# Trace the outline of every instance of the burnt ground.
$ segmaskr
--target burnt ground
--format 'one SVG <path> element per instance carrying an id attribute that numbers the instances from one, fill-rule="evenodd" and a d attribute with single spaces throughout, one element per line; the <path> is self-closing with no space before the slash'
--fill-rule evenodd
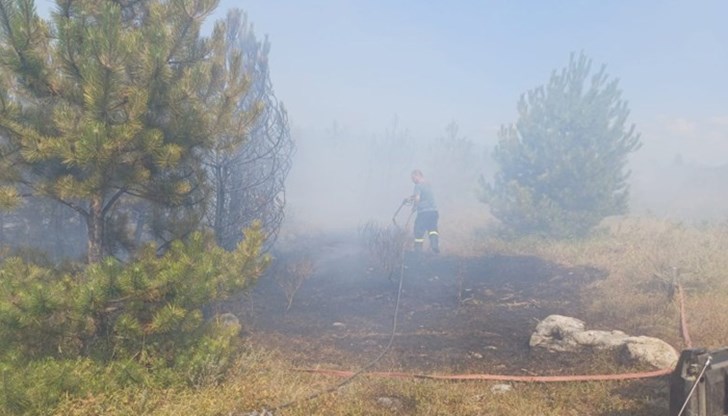
<path id="1" fill-rule="evenodd" d="M 581 318 L 580 290 L 586 285 L 606 276 L 606 271 L 585 267 L 567 268 L 535 257 L 487 255 L 475 258 L 461 258 L 445 254 L 422 253 L 419 258 L 410 253 L 406 255 L 396 334 L 392 347 L 375 367 L 376 371 L 404 371 L 420 373 L 479 373 L 525 375 L 582 374 L 604 371 L 605 357 L 588 352 L 581 354 L 555 354 L 529 348 L 528 341 L 537 323 L 550 314 L 561 314 Z M 314 271 L 295 294 L 292 306 L 286 311 L 287 299 L 281 285 L 272 276 L 262 277 L 249 294 L 225 305 L 225 309 L 238 315 L 244 324 L 246 337 L 255 345 L 278 350 L 298 366 L 357 370 L 377 357 L 389 340 L 399 280 L 399 271 L 389 280 L 376 266 L 366 250 L 356 239 L 341 236 L 300 247 L 301 251 L 314 254 Z"/>

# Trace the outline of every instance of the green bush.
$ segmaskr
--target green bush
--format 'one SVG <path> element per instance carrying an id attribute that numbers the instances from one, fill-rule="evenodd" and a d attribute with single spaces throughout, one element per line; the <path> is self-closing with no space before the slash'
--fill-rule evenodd
<path id="1" fill-rule="evenodd" d="M 499 166 L 493 184 L 482 181 L 482 200 L 488 203 L 493 214 L 510 234 L 520 236 L 533 234 L 561 238 L 585 235 L 606 217 L 626 213 L 629 190 L 627 183 L 629 172 L 625 169 L 628 155 L 640 147 L 640 139 L 633 126 L 626 125 L 629 111 L 618 87 L 618 80 L 609 78 L 604 69 L 591 76 L 591 61 L 582 54 L 577 57 L 572 55 L 568 67 L 552 73 L 549 83 L 522 95 L 518 105 L 519 118 L 515 124 L 500 129 L 499 142 L 492 155 Z"/>
<path id="2" fill-rule="evenodd" d="M 100 378 L 110 385 L 120 386 L 152 382 L 157 385 L 185 384 L 195 386 L 218 382 L 224 374 L 237 350 L 240 325 L 222 323 L 215 319 L 204 320 L 202 307 L 240 291 L 261 274 L 270 259 L 261 253 L 262 233 L 257 225 L 246 232 L 246 238 L 232 253 L 217 247 L 209 234 L 195 233 L 186 240 L 174 242 L 164 255 L 158 256 L 151 246 L 142 250 L 136 259 L 125 265 L 111 258 L 75 273 L 32 264 L 17 257 L 6 258 L 0 265 L 0 360 L 3 366 L 2 404 L 5 411 L 30 410 L 55 394 L 78 393 L 95 389 L 91 376 L 76 377 L 76 366 L 85 359 L 110 371 Z M 42 389 L 48 397 L 40 399 Z"/>

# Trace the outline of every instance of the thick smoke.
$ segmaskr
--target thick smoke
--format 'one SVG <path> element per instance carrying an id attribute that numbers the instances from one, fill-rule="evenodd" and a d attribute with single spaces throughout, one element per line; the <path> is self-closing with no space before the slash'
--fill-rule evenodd
<path id="1" fill-rule="evenodd" d="M 335 124 L 324 133 L 297 132 L 297 151 L 288 184 L 288 225 L 305 225 L 311 230 L 351 230 L 371 221 L 385 224 L 390 223 L 403 198 L 411 194 L 413 187 L 410 177 L 412 169 L 421 169 L 432 184 L 439 208 L 446 213 L 461 204 L 477 204 L 477 188 L 479 175 L 488 174 L 492 167 L 486 147 L 460 135 L 456 124 L 452 123 L 439 132 L 432 132 L 431 137 L 415 137 L 394 119 L 380 134 L 365 135 L 344 129 Z M 402 209 L 397 218 L 400 223 L 406 222 L 410 209 Z"/>

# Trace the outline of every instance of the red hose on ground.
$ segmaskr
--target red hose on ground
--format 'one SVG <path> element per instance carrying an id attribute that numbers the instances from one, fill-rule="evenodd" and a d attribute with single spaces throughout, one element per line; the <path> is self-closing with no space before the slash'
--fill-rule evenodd
<path id="1" fill-rule="evenodd" d="M 534 376 L 501 375 L 487 374 L 432 375 L 396 372 L 369 372 L 362 375 L 384 378 L 412 378 L 436 380 L 459 381 L 491 381 L 514 382 L 549 382 L 606 381 L 629 380 L 657 377 L 670 374 L 674 369 L 671 368 L 645 372 L 613 374 L 589 375 Z M 342 377 L 351 377 L 355 372 L 343 370 L 309 369 L 302 368 L 295 371 L 298 371 Z"/>

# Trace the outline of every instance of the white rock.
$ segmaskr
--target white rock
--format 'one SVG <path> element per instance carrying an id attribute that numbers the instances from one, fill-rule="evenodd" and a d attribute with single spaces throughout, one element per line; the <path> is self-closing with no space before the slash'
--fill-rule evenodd
<path id="1" fill-rule="evenodd" d="M 584 322 L 575 318 L 558 315 L 550 315 L 537 325 L 529 341 L 529 346 L 543 348 L 555 352 L 577 352 L 585 347 L 619 351 L 630 360 L 645 362 L 657 368 L 673 368 L 677 363 L 679 356 L 677 351 L 671 346 L 665 342 L 656 338 L 643 336 L 630 336 L 621 331 L 586 330 Z"/>
<path id="2" fill-rule="evenodd" d="M 674 368 L 678 362 L 679 356 L 678 352 L 671 346 L 658 338 L 642 336 L 629 337 L 625 340 L 622 352 L 626 354 L 630 359 L 638 361 L 646 362 L 657 368 Z"/>

